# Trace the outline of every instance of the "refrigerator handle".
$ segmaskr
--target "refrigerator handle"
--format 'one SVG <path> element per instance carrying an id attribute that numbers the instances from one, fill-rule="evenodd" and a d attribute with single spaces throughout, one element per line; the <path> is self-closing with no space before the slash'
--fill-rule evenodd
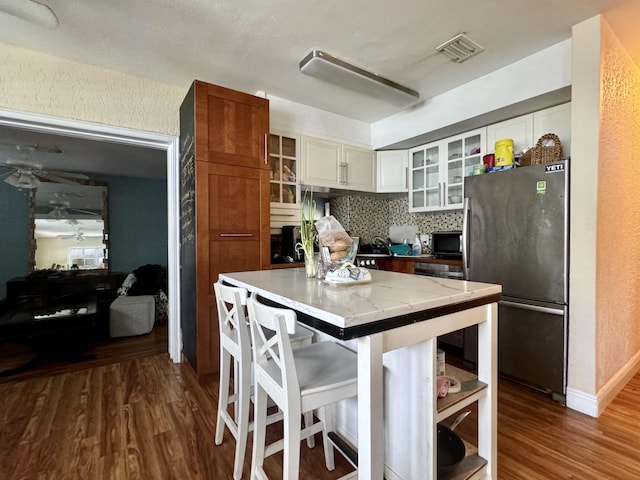
<path id="1" fill-rule="evenodd" d="M 469 279 L 469 246 L 468 242 L 469 238 L 469 215 L 470 209 L 469 202 L 469 198 L 465 197 L 463 201 L 463 214 L 462 237 L 462 256 L 464 279 L 467 280 Z"/>
<path id="2" fill-rule="evenodd" d="M 528 304 L 519 303 L 511 301 L 503 300 L 498 301 L 499 305 L 500 305 L 532 311 L 541 313 L 545 313 L 555 315 L 564 315 L 565 313 L 563 309 L 559 309 Z"/>

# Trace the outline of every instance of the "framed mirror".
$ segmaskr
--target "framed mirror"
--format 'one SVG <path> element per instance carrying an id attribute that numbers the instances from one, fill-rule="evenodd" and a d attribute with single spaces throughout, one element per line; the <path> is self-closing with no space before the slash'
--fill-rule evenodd
<path id="1" fill-rule="evenodd" d="M 39 186 L 30 191 L 30 200 L 31 234 L 30 263 L 32 271 L 49 269 L 58 270 L 87 270 L 108 269 L 108 209 L 107 186 L 104 182 L 82 180 L 72 184 L 49 182 L 41 182 Z"/>

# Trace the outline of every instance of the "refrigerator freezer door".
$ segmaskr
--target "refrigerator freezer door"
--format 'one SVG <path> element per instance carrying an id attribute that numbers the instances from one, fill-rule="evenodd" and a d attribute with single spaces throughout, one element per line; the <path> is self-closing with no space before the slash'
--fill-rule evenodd
<path id="1" fill-rule="evenodd" d="M 563 401 L 565 397 L 566 373 L 565 334 L 567 326 L 566 307 L 531 305 L 509 300 L 504 300 L 499 303 L 498 338 L 498 367 L 500 374 L 535 388 L 552 393 L 556 400 Z"/>
<path id="2" fill-rule="evenodd" d="M 567 162 L 558 162 L 553 164 L 539 165 L 465 178 L 465 221 L 466 251 L 465 266 L 468 280 L 500 284 L 503 288 L 503 295 L 562 304 L 567 303 L 567 257 L 568 201 Z"/>

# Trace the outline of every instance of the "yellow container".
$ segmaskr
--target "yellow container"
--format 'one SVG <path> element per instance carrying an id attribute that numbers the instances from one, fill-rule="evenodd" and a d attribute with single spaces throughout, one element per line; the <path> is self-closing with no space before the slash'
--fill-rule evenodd
<path id="1" fill-rule="evenodd" d="M 513 144 L 514 143 L 512 139 L 504 139 L 496 141 L 495 146 L 495 166 L 505 166 L 514 164 Z"/>

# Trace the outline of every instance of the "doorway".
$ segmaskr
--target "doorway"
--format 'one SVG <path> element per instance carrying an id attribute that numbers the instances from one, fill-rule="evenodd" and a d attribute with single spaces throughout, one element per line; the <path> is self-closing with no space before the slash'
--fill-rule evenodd
<path id="1" fill-rule="evenodd" d="M 178 137 L 174 136 L 131 130 L 123 128 L 40 115 L 0 110 L 0 126 L 25 129 L 30 131 L 85 139 L 160 150 L 166 152 L 167 186 L 168 259 L 167 270 L 168 294 L 168 352 L 173 362 L 177 363 L 181 361 L 181 337 L 179 315 L 180 310 L 179 255 L 179 207 L 178 184 L 179 178 Z"/>

